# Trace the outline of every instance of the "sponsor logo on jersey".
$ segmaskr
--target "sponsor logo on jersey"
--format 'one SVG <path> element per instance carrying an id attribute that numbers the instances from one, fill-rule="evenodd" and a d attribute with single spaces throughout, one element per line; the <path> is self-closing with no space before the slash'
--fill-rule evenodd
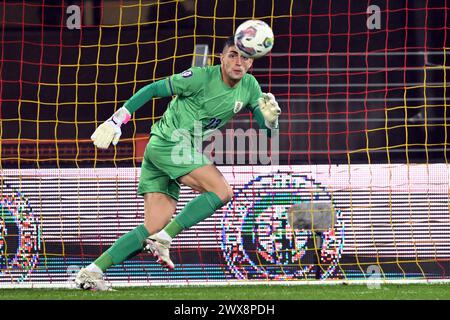
<path id="1" fill-rule="evenodd" d="M 234 113 L 238 113 L 241 110 L 243 106 L 243 102 L 239 101 L 237 101 L 235 102 L 234 111 L 233 109 Z"/>
<path id="2" fill-rule="evenodd" d="M 192 72 L 191 70 L 187 70 L 181 73 L 182 77 L 186 78 L 191 77 L 193 73 Z"/>

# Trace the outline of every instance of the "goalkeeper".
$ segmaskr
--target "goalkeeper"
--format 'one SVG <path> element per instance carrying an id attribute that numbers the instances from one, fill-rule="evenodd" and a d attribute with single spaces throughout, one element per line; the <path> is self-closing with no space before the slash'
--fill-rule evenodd
<path id="1" fill-rule="evenodd" d="M 237 51 L 232 36 L 225 42 L 220 58 L 221 64 L 200 68 L 194 67 L 183 72 L 145 86 L 134 95 L 110 118 L 96 129 L 91 138 L 95 146 L 102 149 L 108 148 L 110 144 L 116 145 L 121 135 L 121 126 L 127 123 L 134 112 L 152 98 L 175 96 L 160 120 L 153 125 L 150 138 L 145 151 L 137 193 L 144 197 L 144 223 L 122 236 L 105 252 L 92 263 L 77 274 L 75 282 L 79 289 L 106 290 L 103 274 L 110 266 L 121 263 L 143 251 L 152 253 L 165 268 L 173 269 L 174 265 L 170 258 L 169 249 L 172 241 L 180 232 L 193 226 L 212 215 L 215 211 L 230 201 L 233 195 L 232 189 L 217 168 L 191 144 L 179 141 L 180 134 L 189 136 L 193 142 L 198 132 L 194 124 L 202 124 L 202 137 L 214 130 L 223 126 L 243 107 L 247 107 L 256 119 L 260 128 L 265 128 L 269 136 L 272 129 L 278 129 L 278 118 L 281 111 L 273 95 L 262 93 L 257 80 L 247 73 L 254 60 L 243 56 Z M 172 221 L 180 191 L 180 183 L 202 193 L 189 202 Z M 173 159 L 180 147 L 187 149 L 192 156 L 183 158 L 180 165 L 180 159 Z"/>

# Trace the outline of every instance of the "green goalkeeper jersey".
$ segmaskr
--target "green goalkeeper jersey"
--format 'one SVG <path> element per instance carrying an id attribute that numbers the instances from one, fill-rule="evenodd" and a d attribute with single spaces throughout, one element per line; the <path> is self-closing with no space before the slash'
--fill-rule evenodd
<path id="1" fill-rule="evenodd" d="M 245 107 L 249 108 L 253 112 L 258 105 L 258 100 L 262 95 L 261 89 L 256 79 L 248 73 L 233 87 L 227 86 L 222 79 L 220 65 L 200 68 L 194 67 L 166 79 L 165 83 L 171 94 L 176 96 L 171 102 L 160 120 L 152 126 L 151 134 L 167 140 L 173 140 L 174 133 L 196 137 L 200 136 L 204 138 L 213 131 L 225 125 L 231 118 Z"/>

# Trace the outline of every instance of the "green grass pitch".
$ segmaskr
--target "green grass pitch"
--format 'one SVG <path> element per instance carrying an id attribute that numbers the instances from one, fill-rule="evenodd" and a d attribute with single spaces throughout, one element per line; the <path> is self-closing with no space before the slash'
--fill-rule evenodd
<path id="1" fill-rule="evenodd" d="M 450 300 L 450 284 L 383 284 L 376 288 L 370 288 L 365 285 L 340 285 L 272 285 L 206 286 L 160 287 L 156 286 L 142 287 L 119 287 L 109 292 L 88 292 L 71 289 L 0 289 L 0 300 L 134 300 L 337 300 L 408 300 L 413 299 L 436 300 Z"/>

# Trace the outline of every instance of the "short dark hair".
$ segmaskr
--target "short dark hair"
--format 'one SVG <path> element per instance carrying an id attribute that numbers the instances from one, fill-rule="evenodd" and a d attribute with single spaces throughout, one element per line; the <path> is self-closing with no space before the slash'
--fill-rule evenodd
<path id="1" fill-rule="evenodd" d="M 234 35 L 229 37 L 228 37 L 224 43 L 223 45 L 222 52 L 226 50 L 225 49 L 231 46 L 234 46 L 235 44 L 234 39 Z"/>

